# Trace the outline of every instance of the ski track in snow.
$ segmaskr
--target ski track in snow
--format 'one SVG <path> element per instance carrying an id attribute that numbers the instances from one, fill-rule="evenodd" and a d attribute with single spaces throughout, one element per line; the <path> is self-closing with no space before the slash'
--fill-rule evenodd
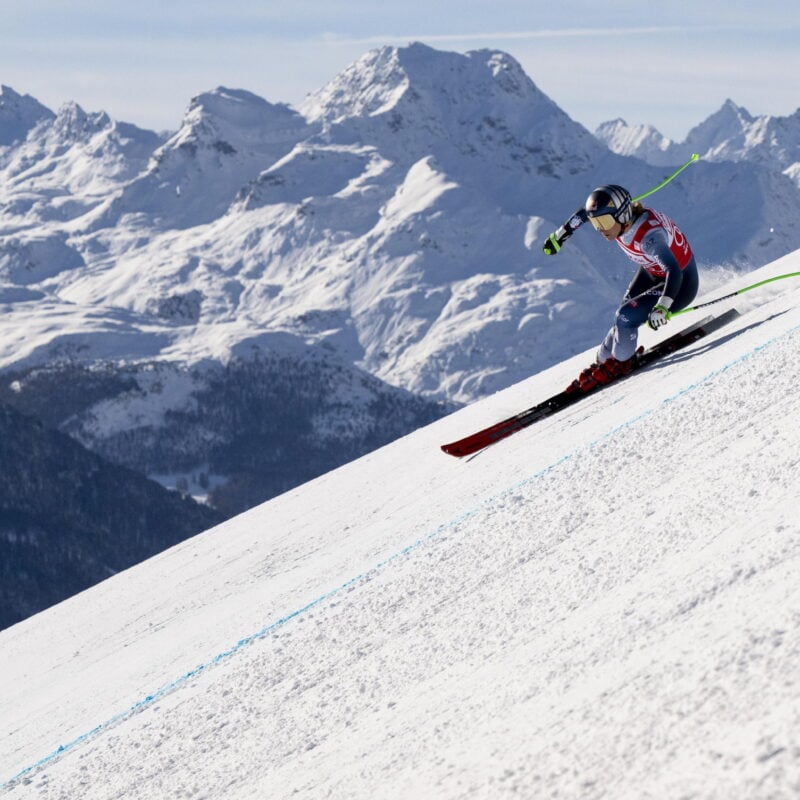
<path id="1" fill-rule="evenodd" d="M 278 620 L 216 658 L 125 713 L 59 755 L 2 790 L 11 798 L 318 797 L 792 797 L 800 793 L 800 707 L 796 701 L 800 622 L 798 488 L 800 429 L 796 424 L 796 366 L 800 337 L 796 290 L 748 315 L 682 354 L 502 443 L 465 465 L 434 455 L 420 468 L 450 476 L 402 509 L 377 510 L 395 497 L 370 485 L 352 501 L 349 520 L 362 531 L 355 576 Z M 93 704 L 65 697 L 55 701 L 49 739 L 97 725 L 101 708 L 125 707 L 117 697 Z M 498 396 L 403 440 L 417 456 L 505 401 Z M 325 563 L 321 541 L 305 541 L 279 555 L 289 573 L 311 554 L 309 587 L 325 585 L 352 562 Z M 21 735 L 12 760 L 0 759 L 6 775 L 36 761 Z M 269 504 L 239 519 L 242 528 L 274 513 L 276 526 L 289 517 L 280 504 Z M 314 504 L 329 490 L 325 477 L 304 490 Z M 121 621 L 105 623 L 119 643 L 131 636 Z M 160 651 L 141 636 L 144 658 L 157 663 Z M 147 575 L 145 566 L 128 574 L 135 592 Z M 92 603 L 78 599 L 72 605 L 91 622 Z M 59 665 L 78 681 L 83 661 Z M 391 445 L 373 464 L 392 466 Z M 47 638 L 48 611 L 34 619 Z M 279 603 L 298 595 L 278 585 Z M 177 616 L 171 628 L 203 622 Z M 329 479 L 344 487 L 347 467 Z M 217 624 L 216 642 L 234 639 Z M 368 541 L 383 519 L 387 533 Z M 48 721 L 45 701 L 37 719 Z"/>

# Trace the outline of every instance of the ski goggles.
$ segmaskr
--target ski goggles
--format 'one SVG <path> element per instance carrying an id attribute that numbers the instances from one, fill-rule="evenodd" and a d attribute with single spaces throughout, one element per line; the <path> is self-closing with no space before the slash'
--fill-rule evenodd
<path id="1" fill-rule="evenodd" d="M 617 220 L 614 218 L 613 213 L 610 209 L 606 208 L 597 211 L 589 212 L 587 214 L 589 221 L 596 230 L 601 231 L 607 231 L 612 229 L 617 224 Z"/>

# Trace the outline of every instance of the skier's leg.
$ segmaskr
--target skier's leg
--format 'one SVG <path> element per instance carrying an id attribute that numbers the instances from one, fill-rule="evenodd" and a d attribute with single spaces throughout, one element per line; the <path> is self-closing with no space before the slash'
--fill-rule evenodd
<path id="1" fill-rule="evenodd" d="M 612 357 L 619 361 L 625 361 L 633 356 L 637 348 L 639 327 L 647 321 L 648 315 L 659 299 L 663 286 L 657 285 L 648 288 L 636 296 L 628 298 L 617 310 L 614 325 L 607 334 L 597 353 L 598 362 L 603 363 Z"/>
<path id="2" fill-rule="evenodd" d="M 695 260 L 693 258 L 682 272 L 682 279 L 680 287 L 674 299 L 671 311 L 678 311 L 688 307 L 694 300 L 698 292 L 699 284 L 699 278 L 698 271 Z"/>

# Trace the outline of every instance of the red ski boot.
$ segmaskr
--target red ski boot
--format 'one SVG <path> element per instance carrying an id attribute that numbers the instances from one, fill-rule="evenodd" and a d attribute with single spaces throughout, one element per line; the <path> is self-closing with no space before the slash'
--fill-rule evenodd
<path id="1" fill-rule="evenodd" d="M 576 380 L 569 385 L 565 391 L 569 392 L 580 391 L 587 392 L 600 385 L 606 384 L 631 372 L 635 364 L 636 355 L 624 361 L 619 361 L 612 357 L 601 363 L 594 363 L 582 371 Z"/>

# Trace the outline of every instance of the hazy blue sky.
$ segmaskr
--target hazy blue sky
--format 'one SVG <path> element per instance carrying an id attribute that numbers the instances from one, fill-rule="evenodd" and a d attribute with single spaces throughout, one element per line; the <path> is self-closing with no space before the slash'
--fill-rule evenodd
<path id="1" fill-rule="evenodd" d="M 651 122 L 665 135 L 679 139 L 729 98 L 756 114 L 789 115 L 800 107 L 800 4 L 795 0 L 699 0 L 688 2 L 614 0 L 564 3 L 553 0 L 405 0 L 401 2 L 354 0 L 250 0 L 68 0 L 2 1 L 0 23 L 0 81 L 54 108 L 71 99 L 90 111 L 105 110 L 115 118 L 155 129 L 176 129 L 192 95 L 223 85 L 247 89 L 271 101 L 297 103 L 370 48 L 421 41 L 439 49 L 461 52 L 481 48 L 499 48 L 518 59 L 534 82 L 576 120 L 593 130 L 599 122 L 620 116 L 631 123 Z"/>

